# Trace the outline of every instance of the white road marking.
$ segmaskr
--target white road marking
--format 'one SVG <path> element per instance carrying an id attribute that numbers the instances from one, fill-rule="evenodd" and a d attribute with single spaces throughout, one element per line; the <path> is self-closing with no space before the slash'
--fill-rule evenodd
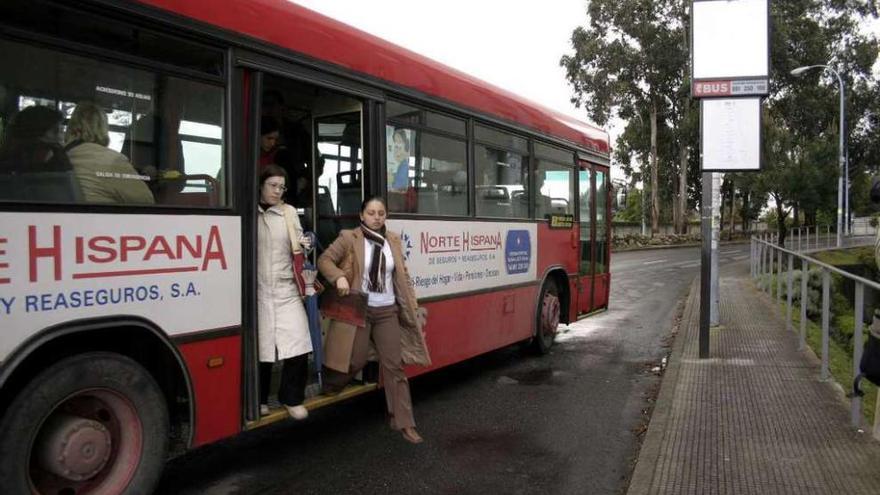
<path id="1" fill-rule="evenodd" d="M 657 260 L 645 262 L 642 263 L 645 265 L 649 265 L 653 264 L 662 263 L 667 261 L 669 260 L 663 259 L 661 260 Z"/>
<path id="2" fill-rule="evenodd" d="M 729 254 L 733 254 L 741 252 L 738 250 L 732 250 L 730 251 L 722 251 L 720 254 L 724 255 Z"/>

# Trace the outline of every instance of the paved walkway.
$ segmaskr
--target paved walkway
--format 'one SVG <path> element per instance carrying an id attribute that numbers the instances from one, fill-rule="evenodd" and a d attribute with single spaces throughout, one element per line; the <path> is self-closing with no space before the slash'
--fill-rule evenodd
<path id="1" fill-rule="evenodd" d="M 818 360 L 809 352 L 797 352 L 797 335 L 785 330 L 783 316 L 766 295 L 755 289 L 747 274 L 721 278 L 721 327 L 711 332 L 710 359 L 698 360 L 699 285 L 693 284 L 653 416 L 629 487 L 628 494 L 880 494 L 880 443 L 871 439 L 869 433 L 859 433 L 849 426 L 849 406 L 840 389 L 830 382 L 820 382 Z"/>

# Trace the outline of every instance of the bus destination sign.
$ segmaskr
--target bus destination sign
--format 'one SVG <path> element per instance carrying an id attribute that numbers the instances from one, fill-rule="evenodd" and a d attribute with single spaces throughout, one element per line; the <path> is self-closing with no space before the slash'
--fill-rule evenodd
<path id="1" fill-rule="evenodd" d="M 549 229 L 569 229 L 573 227 L 574 223 L 574 214 L 549 214 L 545 217 L 549 220 Z"/>

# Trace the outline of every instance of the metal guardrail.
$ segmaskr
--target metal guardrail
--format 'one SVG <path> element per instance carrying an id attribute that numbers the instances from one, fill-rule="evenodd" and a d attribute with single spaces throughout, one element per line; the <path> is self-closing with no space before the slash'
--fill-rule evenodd
<path id="1" fill-rule="evenodd" d="M 836 236 L 832 236 L 832 227 L 828 224 L 824 229 L 820 226 L 808 226 L 789 229 L 788 239 L 790 239 L 792 248 L 797 247 L 797 252 L 813 250 L 834 248 L 836 243 Z M 824 240 L 820 234 L 824 231 Z"/>
<path id="2" fill-rule="evenodd" d="M 776 245 L 777 237 L 774 233 L 762 236 L 751 238 L 750 272 L 753 280 L 765 275 L 771 275 L 770 281 L 763 290 L 773 298 L 772 275 L 777 277 L 775 298 L 781 302 L 784 294 L 786 305 L 786 325 L 788 330 L 792 331 L 793 291 L 794 266 L 797 259 L 801 271 L 799 349 L 805 349 L 806 341 L 809 269 L 814 268 L 821 270 L 822 277 L 821 306 L 821 358 L 820 380 L 830 379 L 829 354 L 831 303 L 831 274 L 836 274 L 854 282 L 855 289 L 854 304 L 853 353 L 853 364 L 852 375 L 854 379 L 859 372 L 859 365 L 863 349 L 863 316 L 865 288 L 871 289 L 880 294 L 880 283 L 863 278 L 789 249 Z M 853 427 L 860 428 L 862 423 L 862 398 L 854 395 L 851 399 L 851 422 Z M 880 439 L 880 414 L 875 414 L 873 429 L 874 437 Z M 792 239 L 792 244 L 796 244 L 799 249 L 805 245 Z M 849 389 L 849 385 L 843 383 L 845 391 Z M 783 295 L 783 277 L 786 281 Z"/>

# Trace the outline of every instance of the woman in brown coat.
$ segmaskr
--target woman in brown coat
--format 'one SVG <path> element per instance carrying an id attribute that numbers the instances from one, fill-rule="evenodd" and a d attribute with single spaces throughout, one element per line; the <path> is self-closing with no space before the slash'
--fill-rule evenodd
<path id="1" fill-rule="evenodd" d="M 403 438 L 412 443 L 419 443 L 423 441 L 415 428 L 408 382 L 402 368 L 404 364 L 430 365 L 430 360 L 417 311 L 416 298 L 404 262 L 399 235 L 385 230 L 386 208 L 383 198 L 373 197 L 362 202 L 359 228 L 344 230 L 318 259 L 319 270 L 336 288 L 340 295 L 347 295 L 352 288 L 367 294 L 366 324 L 364 328 L 356 328 L 337 322 L 331 323 L 327 341 L 327 366 L 339 373 L 328 373 L 324 380 L 328 389 L 341 389 L 366 363 L 372 339 L 379 356 L 381 377 L 384 387 L 391 428 L 401 431 Z"/>

